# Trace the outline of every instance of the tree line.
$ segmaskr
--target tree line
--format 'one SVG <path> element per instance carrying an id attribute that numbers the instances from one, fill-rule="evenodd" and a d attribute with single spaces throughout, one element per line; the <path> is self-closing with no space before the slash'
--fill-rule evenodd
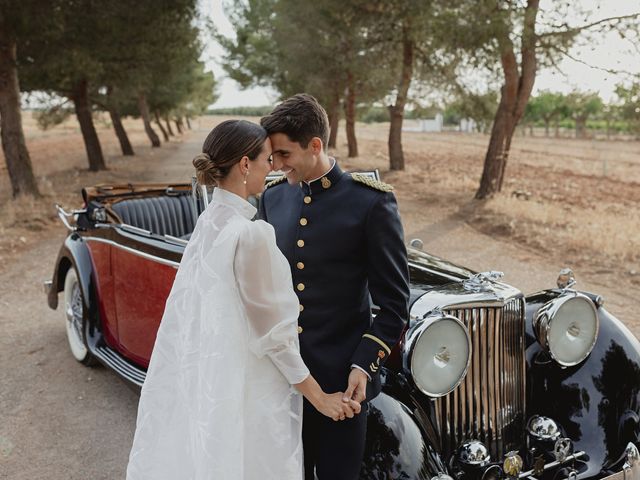
<path id="1" fill-rule="evenodd" d="M 623 132 L 640 137 L 640 81 L 629 86 L 619 85 L 616 89 L 616 98 L 610 102 L 604 102 L 596 92 L 572 92 L 568 94 L 549 91 L 545 91 L 532 98 L 528 105 L 522 122 L 524 127 L 543 126 L 545 131 L 545 136 L 549 137 L 553 128 L 553 136 L 559 136 L 559 131 L 562 125 L 575 128 L 575 138 L 586 138 L 589 127 L 605 131 L 608 138 L 614 132 Z"/>
<path id="2" fill-rule="evenodd" d="M 547 90 L 530 97 L 520 124 L 524 135 L 527 129 L 533 137 L 533 127 L 544 127 L 544 136 L 560 137 L 560 129 L 575 129 L 575 138 L 586 138 L 589 130 L 604 131 L 608 138 L 614 133 L 623 133 L 640 138 L 640 81 L 626 86 L 622 84 L 615 88 L 616 97 L 606 103 L 597 93 L 574 91 L 566 94 Z M 491 126 L 498 104 L 498 92 L 491 92 L 473 99 L 465 98 L 457 99 L 442 108 L 445 124 L 456 125 L 463 119 L 472 119 L 475 123 L 478 131 L 487 133 Z"/>
<path id="3" fill-rule="evenodd" d="M 214 99 L 215 80 L 199 60 L 203 49 L 196 0 L 150 0 L 102 2 L 95 0 L 53 0 L 45 3 L 34 0 L 0 0 L 0 126 L 3 149 L 14 197 L 22 194 L 39 195 L 24 137 L 21 116 L 21 94 L 36 91 L 47 100 L 36 115 L 42 125 L 57 124 L 73 113 L 79 122 L 90 171 L 106 170 L 106 165 L 92 116 L 97 111 L 108 112 L 110 119 L 124 155 L 135 155 L 121 119 L 124 115 L 141 117 L 152 147 L 158 147 L 162 144 L 152 124 L 159 128 L 166 142 L 173 133 L 171 121 L 179 132 L 188 125 L 190 117 L 201 114 Z"/>
<path id="4" fill-rule="evenodd" d="M 385 104 L 389 115 L 388 150 L 391 170 L 403 170 L 402 126 L 407 106 L 436 92 L 489 115 L 490 140 L 485 156 L 482 177 L 475 197 L 481 199 L 500 191 L 515 129 L 532 107 L 527 110 L 538 69 L 556 65 L 578 39 L 593 41 L 606 32 L 615 31 L 638 40 L 638 13 L 570 25 L 566 18 L 586 18 L 587 12 L 571 1 L 554 1 L 542 12 L 538 0 L 315 0 L 311 3 L 292 0 L 234 0 L 230 17 L 237 36 L 233 39 L 217 36 L 225 51 L 224 67 L 229 76 L 244 86 L 269 86 L 285 97 L 301 91 L 312 93 L 327 107 L 331 128 L 329 147 L 335 147 L 338 119 L 344 116 L 349 157 L 358 156 L 358 148 L 355 124 L 357 108 L 362 105 Z"/>

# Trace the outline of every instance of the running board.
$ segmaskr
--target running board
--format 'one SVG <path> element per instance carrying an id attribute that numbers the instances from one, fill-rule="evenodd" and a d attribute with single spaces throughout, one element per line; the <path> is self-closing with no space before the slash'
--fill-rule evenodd
<path id="1" fill-rule="evenodd" d="M 98 360 L 117 374 L 125 380 L 141 388 L 146 378 L 146 371 L 134 365 L 124 357 L 106 345 L 101 345 L 93 348 L 92 353 L 96 356 Z"/>

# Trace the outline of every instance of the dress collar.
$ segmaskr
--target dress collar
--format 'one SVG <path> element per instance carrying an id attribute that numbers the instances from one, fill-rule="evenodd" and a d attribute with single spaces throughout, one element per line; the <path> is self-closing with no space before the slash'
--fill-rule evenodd
<path id="1" fill-rule="evenodd" d="M 252 219 L 256 214 L 257 210 L 254 206 L 244 199 L 236 194 L 218 187 L 216 187 L 213 192 L 211 202 L 219 203 L 232 208 L 238 213 L 248 219 Z"/>
<path id="2" fill-rule="evenodd" d="M 332 158 L 333 162 L 332 168 L 321 177 L 310 182 L 301 182 L 300 185 L 305 195 L 317 194 L 327 190 L 336 185 L 343 175 L 343 172 L 338 165 L 336 160 Z"/>

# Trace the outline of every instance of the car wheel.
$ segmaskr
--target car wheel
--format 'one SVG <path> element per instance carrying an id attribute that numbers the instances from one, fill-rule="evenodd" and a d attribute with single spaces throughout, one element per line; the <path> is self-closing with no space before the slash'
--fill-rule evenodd
<path id="1" fill-rule="evenodd" d="M 89 366 L 95 364 L 95 358 L 91 353 L 87 346 L 84 333 L 86 325 L 84 312 L 85 308 L 81 292 L 80 286 L 75 269 L 71 266 L 66 275 L 64 285 L 64 309 L 67 337 L 71 352 L 75 359 L 84 365 Z"/>

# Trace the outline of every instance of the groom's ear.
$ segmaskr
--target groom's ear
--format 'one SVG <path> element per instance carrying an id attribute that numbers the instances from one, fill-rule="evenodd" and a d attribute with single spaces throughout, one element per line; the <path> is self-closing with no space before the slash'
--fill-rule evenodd
<path id="1" fill-rule="evenodd" d="M 313 154 L 317 155 L 321 153 L 323 149 L 323 145 L 322 140 L 318 137 L 314 137 L 309 141 L 309 146 L 312 150 Z"/>

